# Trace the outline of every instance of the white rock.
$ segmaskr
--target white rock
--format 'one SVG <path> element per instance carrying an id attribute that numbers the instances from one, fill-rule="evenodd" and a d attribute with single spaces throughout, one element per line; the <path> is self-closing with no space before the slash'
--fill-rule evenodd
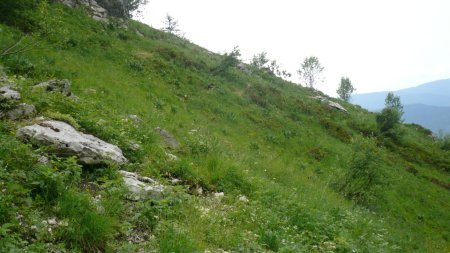
<path id="1" fill-rule="evenodd" d="M 151 197 L 158 197 L 162 194 L 164 190 L 164 186 L 160 184 L 153 179 L 152 178 L 139 176 L 138 174 L 121 170 L 119 172 L 123 177 L 124 182 L 130 192 L 134 195 L 135 199 Z"/>
<path id="2" fill-rule="evenodd" d="M 217 192 L 213 194 L 215 198 L 220 198 L 224 197 L 224 192 Z"/>
<path id="3" fill-rule="evenodd" d="M 170 153 L 167 153 L 166 151 L 166 156 L 168 157 L 168 161 L 177 161 L 178 159 L 178 157 Z"/>
<path id="4" fill-rule="evenodd" d="M 17 137 L 39 146 L 48 146 L 52 148 L 54 152 L 62 156 L 74 156 L 78 157 L 79 162 L 84 164 L 91 165 L 100 164 L 106 161 L 110 161 L 122 164 L 127 162 L 127 160 L 123 155 L 121 150 L 116 146 L 101 140 L 91 135 L 79 132 L 67 123 L 53 120 L 49 120 L 33 125 L 20 128 L 17 133 Z"/>
<path id="5" fill-rule="evenodd" d="M 249 202 L 249 199 L 244 195 L 240 195 L 242 196 L 239 196 L 238 200 L 242 202 Z"/>
<path id="6" fill-rule="evenodd" d="M 328 104 L 329 107 L 339 110 L 343 112 L 348 113 L 348 111 L 341 105 L 340 104 L 329 100 L 328 98 L 322 96 L 318 96 L 320 95 L 312 97 L 312 98 Z"/>
<path id="7" fill-rule="evenodd" d="M 0 87 L 0 100 L 20 100 L 21 98 L 20 93 L 12 88 L 11 86 L 2 86 L 4 87 Z"/>

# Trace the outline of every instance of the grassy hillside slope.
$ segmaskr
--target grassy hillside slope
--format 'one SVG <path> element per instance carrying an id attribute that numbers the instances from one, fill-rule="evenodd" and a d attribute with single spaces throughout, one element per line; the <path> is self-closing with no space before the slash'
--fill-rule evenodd
<path id="1" fill-rule="evenodd" d="M 171 188 L 162 198 L 143 201 L 129 201 L 115 164 L 83 168 L 72 159 L 50 156 L 51 165 L 40 164 L 36 160 L 46 151 L 18 141 L 15 136 L 17 127 L 30 124 L 33 120 L 12 121 L 0 119 L 0 252 L 172 252 L 287 252 L 448 252 L 450 248 L 450 200 L 449 185 L 450 154 L 423 129 L 413 125 L 400 125 L 401 138 L 393 140 L 378 133 L 374 114 L 339 100 L 350 112 L 346 115 L 312 98 L 317 92 L 282 80 L 268 73 L 250 68 L 251 73 L 232 67 L 220 73 L 212 71 L 222 64 L 226 56 L 214 54 L 185 40 L 133 21 L 124 30 L 117 21 L 107 25 L 90 19 L 83 10 L 50 5 L 46 17 L 52 17 L 25 40 L 35 45 L 33 50 L 0 58 L 10 79 L 20 87 L 23 101 L 35 105 L 40 115 L 69 122 L 79 129 L 119 146 L 130 161 L 123 169 L 152 177 L 169 186 L 171 178 L 182 179 L 182 184 Z M 32 85 L 53 78 L 71 80 L 74 94 L 80 98 L 77 102 L 60 95 L 30 89 Z M 10 23 L 0 25 L 0 48 L 12 45 L 25 31 Z M 181 144 L 181 149 L 169 150 L 153 128 L 161 127 L 171 132 Z M 54 217 L 63 225 L 51 227 L 45 222 Z M 127 115 L 138 115 L 142 122 L 127 121 Z M 180 160 L 168 161 L 166 151 L 175 154 Z M 368 175 L 358 175 L 358 168 L 367 168 Z M 214 197 L 214 192 L 224 192 L 223 198 Z M 141 148 L 137 150 L 132 147 L 137 142 Z"/>

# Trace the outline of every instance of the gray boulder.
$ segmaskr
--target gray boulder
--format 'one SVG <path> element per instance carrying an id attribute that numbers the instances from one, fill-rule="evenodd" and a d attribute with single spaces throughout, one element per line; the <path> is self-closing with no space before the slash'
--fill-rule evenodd
<path id="1" fill-rule="evenodd" d="M 20 100 L 21 98 L 20 93 L 12 88 L 11 86 L 2 86 L 4 87 L 0 87 L 0 101 L 5 100 Z"/>
<path id="2" fill-rule="evenodd" d="M 28 141 L 37 146 L 48 146 L 52 151 L 61 156 L 76 156 L 80 163 L 87 165 L 95 165 L 104 163 L 106 161 L 115 162 L 122 165 L 128 161 L 123 155 L 121 149 L 116 146 L 99 139 L 91 135 L 79 132 L 67 123 L 53 120 L 49 120 L 33 125 L 20 128 L 17 133 L 17 137 L 25 141 Z"/>
<path id="3" fill-rule="evenodd" d="M 321 96 L 315 96 L 311 98 L 313 98 L 327 104 L 330 107 L 338 110 L 345 113 L 349 113 L 348 112 L 343 106 L 338 103 L 332 101 L 325 97 Z"/>
<path id="4" fill-rule="evenodd" d="M 66 79 L 62 80 L 48 80 L 50 81 L 40 83 L 32 87 L 35 88 L 42 88 L 50 92 L 59 92 L 63 94 L 65 96 L 70 96 L 72 95 L 71 88 L 71 84 L 69 80 Z"/>
<path id="5" fill-rule="evenodd" d="M 172 134 L 165 130 L 159 127 L 158 127 L 154 129 L 164 140 L 167 146 L 172 149 L 176 149 L 179 148 L 180 144 L 179 143 Z"/>
<path id="6" fill-rule="evenodd" d="M 165 187 L 153 179 L 148 177 L 144 177 L 134 173 L 121 170 L 119 172 L 123 177 L 124 183 L 132 195 L 132 199 L 137 200 L 139 199 L 153 197 L 153 198 L 158 197 L 162 194 L 165 189 Z"/>
<path id="7" fill-rule="evenodd" d="M 23 103 L 21 104 L 20 104 L 13 109 L 7 112 L 5 116 L 10 119 L 13 120 L 17 120 L 22 119 L 29 118 L 35 115 L 36 114 L 36 110 L 34 105 L 30 105 Z"/>

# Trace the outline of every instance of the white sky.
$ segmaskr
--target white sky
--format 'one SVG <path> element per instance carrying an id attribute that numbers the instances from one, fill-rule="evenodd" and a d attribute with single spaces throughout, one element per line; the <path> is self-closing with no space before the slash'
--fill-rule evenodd
<path id="1" fill-rule="evenodd" d="M 167 13 L 179 21 L 179 27 L 189 40 L 214 52 L 222 53 L 231 51 L 235 45 L 239 46 L 243 59 L 248 61 L 254 54 L 264 51 L 268 53 L 268 57 L 277 61 L 285 69 L 292 73 L 294 82 L 299 82 L 296 71 L 306 56 L 316 55 L 324 68 L 325 81 L 316 87 L 333 97 L 341 76 L 349 76 L 358 93 L 387 90 L 395 90 L 418 85 L 422 83 L 439 79 L 450 78 L 450 0 L 286 0 L 228 0 L 224 1 L 204 0 L 150 0 L 149 4 L 144 8 L 141 20 L 155 28 L 163 28 L 163 20 Z"/>

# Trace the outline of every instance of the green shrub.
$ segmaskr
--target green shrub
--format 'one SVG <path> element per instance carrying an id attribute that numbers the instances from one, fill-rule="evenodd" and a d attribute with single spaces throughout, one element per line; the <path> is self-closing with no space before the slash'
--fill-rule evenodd
<path id="1" fill-rule="evenodd" d="M 29 32 L 35 29 L 39 26 L 40 19 L 43 17 L 42 9 L 45 5 L 47 1 L 45 0 L 2 0 L 0 3 L 0 13 L 3 13 L 0 16 L 0 22 L 19 28 L 25 32 Z"/>
<path id="2" fill-rule="evenodd" d="M 396 110 L 392 108 L 386 107 L 388 108 L 384 108 L 380 114 L 377 114 L 376 119 L 379 131 L 382 133 L 386 133 L 393 129 L 400 121 L 401 114 Z"/>
<path id="3" fill-rule="evenodd" d="M 339 189 L 343 194 L 344 196 L 358 204 L 369 206 L 375 202 L 380 192 L 379 191 L 383 181 L 383 174 L 379 165 L 380 158 L 377 147 L 370 143 L 370 141 L 365 139 L 356 139 L 353 144 L 353 150 L 352 159 L 344 176 L 340 184 Z"/>

